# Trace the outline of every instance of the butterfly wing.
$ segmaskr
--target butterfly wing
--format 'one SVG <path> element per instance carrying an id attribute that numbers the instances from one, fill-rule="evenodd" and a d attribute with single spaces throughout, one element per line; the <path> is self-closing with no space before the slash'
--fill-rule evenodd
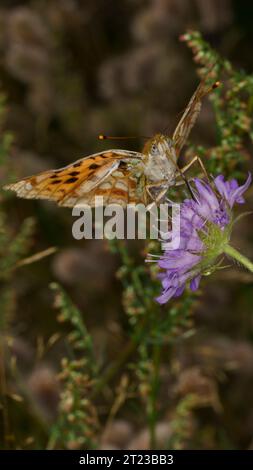
<path id="1" fill-rule="evenodd" d="M 192 96 L 175 130 L 172 138 L 174 143 L 177 157 L 179 155 L 181 150 L 185 144 L 190 132 L 193 127 L 200 112 L 203 98 L 205 96 L 211 91 L 215 88 L 219 86 L 218 81 L 211 86 L 207 83 L 207 79 L 201 81 L 195 92 Z"/>
<path id="2" fill-rule="evenodd" d="M 132 159 L 129 166 L 127 160 L 119 159 L 115 161 L 107 163 L 90 178 L 85 181 L 70 194 L 66 195 L 59 203 L 60 205 L 65 206 L 72 207 L 77 204 L 80 206 L 85 205 L 92 207 L 100 205 L 119 204 L 124 208 L 129 203 L 139 203 L 144 202 L 143 197 L 144 192 L 140 190 L 138 179 L 135 173 L 132 169 L 133 160 Z"/>
<path id="3" fill-rule="evenodd" d="M 81 200 L 86 203 L 92 205 L 96 195 L 103 195 L 106 201 L 118 197 L 119 203 L 124 200 L 129 199 L 130 191 L 132 197 L 137 188 L 137 181 L 131 173 L 131 168 L 134 163 L 141 161 L 143 157 L 142 153 L 124 150 L 109 150 L 104 152 L 92 155 L 79 160 L 67 166 L 57 170 L 49 170 L 24 179 L 16 183 L 5 186 L 4 189 L 9 189 L 15 191 L 18 197 L 26 198 L 45 199 L 53 200 L 60 205 L 72 207 Z M 110 192 L 110 198 L 107 197 Z"/>
<path id="4" fill-rule="evenodd" d="M 79 206 L 86 205 L 92 207 L 101 205 L 118 204 L 125 208 L 128 203 L 144 203 L 143 192 L 139 192 L 139 185 L 138 180 L 131 171 L 125 169 L 125 167 L 120 164 L 116 170 L 114 169 L 109 176 L 108 176 L 95 187 L 92 191 L 86 192 L 82 192 L 82 195 L 77 199 L 77 203 Z M 72 199 L 65 198 L 60 205 L 67 206 L 72 206 Z"/>

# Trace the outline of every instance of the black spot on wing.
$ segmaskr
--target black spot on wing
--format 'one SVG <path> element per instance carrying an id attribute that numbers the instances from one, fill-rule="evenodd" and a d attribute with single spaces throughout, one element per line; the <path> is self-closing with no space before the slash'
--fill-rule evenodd
<path id="1" fill-rule="evenodd" d="M 61 183 L 62 180 L 60 179 L 54 179 L 51 184 L 54 184 L 52 185 L 57 184 Z"/>
<path id="2" fill-rule="evenodd" d="M 80 172 L 78 171 L 73 171 L 69 173 L 69 176 L 76 176 L 80 174 Z"/>
<path id="3" fill-rule="evenodd" d="M 89 169 L 93 170 L 97 169 L 100 165 L 96 164 L 97 163 L 92 163 L 89 167 Z"/>
<path id="4" fill-rule="evenodd" d="M 65 182 L 67 184 L 73 183 L 79 180 L 78 179 L 77 177 L 70 177 L 72 178 L 68 178 Z"/>

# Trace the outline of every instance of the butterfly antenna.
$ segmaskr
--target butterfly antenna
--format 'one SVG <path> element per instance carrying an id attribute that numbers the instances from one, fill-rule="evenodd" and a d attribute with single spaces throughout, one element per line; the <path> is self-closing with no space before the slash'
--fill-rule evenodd
<path id="1" fill-rule="evenodd" d="M 143 136 L 110 136 L 102 134 L 99 134 L 98 137 L 99 140 L 120 140 L 137 139 L 141 138 L 145 139 L 149 139 L 151 137 Z"/>

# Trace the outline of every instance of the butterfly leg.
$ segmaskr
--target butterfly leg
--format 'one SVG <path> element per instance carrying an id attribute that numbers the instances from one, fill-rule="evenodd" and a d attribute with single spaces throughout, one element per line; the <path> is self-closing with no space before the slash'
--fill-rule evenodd
<path id="1" fill-rule="evenodd" d="M 168 182 L 163 180 L 158 182 L 150 184 L 147 184 L 145 188 L 147 194 L 152 201 L 147 207 L 148 211 L 152 206 L 153 205 L 158 205 L 158 203 L 162 200 L 166 193 L 168 189 Z M 160 186 L 163 187 L 155 197 L 154 196 L 151 191 L 151 190 L 155 188 L 159 188 Z M 163 186 L 167 185 L 166 186 L 166 187 Z"/>
<path id="2" fill-rule="evenodd" d="M 202 172 L 206 178 L 209 183 L 210 181 L 208 174 L 204 165 L 200 157 L 196 156 L 189 162 L 189 163 L 182 168 L 178 168 L 178 171 L 177 176 L 181 176 L 182 180 L 183 181 L 177 181 L 175 185 L 175 186 L 179 186 L 182 184 L 186 184 L 187 187 L 189 192 L 190 193 L 192 198 L 195 199 L 195 196 L 190 185 L 190 181 L 187 177 L 186 179 L 185 173 L 197 162 L 200 167 Z"/>
<path id="3" fill-rule="evenodd" d="M 183 174 L 188 171 L 188 169 L 192 167 L 195 163 L 198 163 L 201 169 L 203 174 L 204 174 L 208 181 L 210 181 L 208 174 L 204 165 L 200 157 L 196 155 L 189 163 L 182 168 L 180 169 L 179 176 L 181 172 Z"/>

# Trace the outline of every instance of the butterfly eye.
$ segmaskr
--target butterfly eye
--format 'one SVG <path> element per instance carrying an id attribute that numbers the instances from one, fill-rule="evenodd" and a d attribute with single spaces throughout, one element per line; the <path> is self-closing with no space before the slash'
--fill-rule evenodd
<path id="1" fill-rule="evenodd" d="M 151 147 L 151 154 L 153 155 L 157 155 L 159 152 L 158 146 L 154 143 L 153 143 Z"/>

